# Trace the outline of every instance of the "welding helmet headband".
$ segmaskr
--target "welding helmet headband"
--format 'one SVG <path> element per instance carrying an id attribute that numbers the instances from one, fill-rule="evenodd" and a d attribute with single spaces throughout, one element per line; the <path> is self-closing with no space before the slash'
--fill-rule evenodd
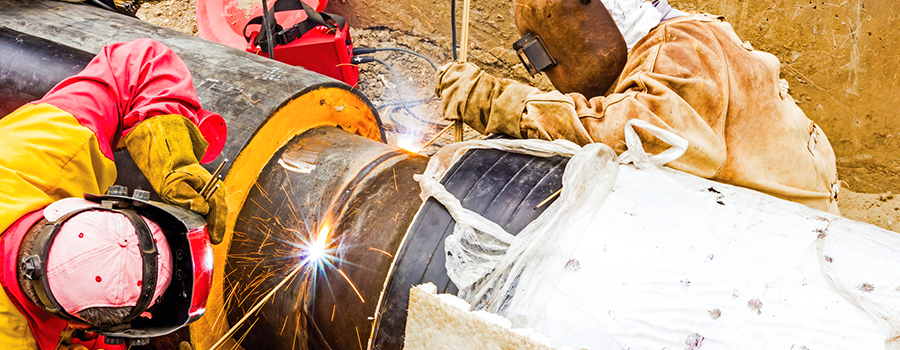
<path id="1" fill-rule="evenodd" d="M 521 0 L 516 8 L 515 15 L 516 25 L 523 41 L 529 36 L 540 38 L 555 63 L 544 71 L 556 89 L 564 93 L 577 92 L 589 96 L 603 96 L 616 80 L 624 68 L 627 59 L 628 49 L 625 41 L 610 13 L 600 0 Z M 540 58 L 532 59 L 540 63 Z"/>
<path id="2" fill-rule="evenodd" d="M 142 273 L 140 294 L 130 313 L 121 323 L 110 325 L 94 325 L 86 331 L 104 335 L 108 344 L 122 344 L 126 338 L 131 345 L 143 345 L 151 338 L 171 333 L 202 316 L 210 288 L 213 268 L 212 251 L 203 217 L 186 209 L 162 203 L 119 195 L 108 195 L 102 196 L 85 194 L 85 199 L 100 205 L 80 208 L 65 214 L 49 223 L 40 231 L 33 247 L 20 263 L 19 274 L 32 284 L 39 300 L 38 306 L 51 314 L 68 321 L 86 323 L 63 308 L 51 290 L 48 278 L 48 264 L 51 248 L 61 229 L 66 222 L 80 214 L 92 211 L 110 212 L 124 215 L 134 227 L 142 260 Z M 150 229 L 142 217 L 156 223 L 162 231 L 172 258 L 171 277 L 168 288 L 160 293 L 155 293 L 159 268 L 157 260 L 158 248 Z M 152 318 L 138 318 L 152 304 L 154 294 L 161 294 L 156 298 Z"/>

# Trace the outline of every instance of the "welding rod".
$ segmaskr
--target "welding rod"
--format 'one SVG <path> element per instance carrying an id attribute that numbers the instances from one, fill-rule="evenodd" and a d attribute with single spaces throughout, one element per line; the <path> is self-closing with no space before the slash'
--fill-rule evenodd
<path id="1" fill-rule="evenodd" d="M 463 11 L 463 22 L 461 38 L 461 51 L 459 57 L 459 62 L 464 63 L 467 61 L 468 42 L 469 34 L 469 16 L 470 0 L 464 0 Z M 455 142 L 462 142 L 464 138 L 464 129 L 461 115 L 460 119 L 453 122 L 455 126 Z"/>
<path id="2" fill-rule="evenodd" d="M 228 159 L 224 159 L 217 168 L 211 176 L 209 181 L 203 185 L 199 193 L 202 197 L 206 198 L 211 197 L 211 191 L 213 192 L 215 191 L 214 186 L 217 182 L 218 176 L 225 165 L 228 161 Z"/>
<path id="3" fill-rule="evenodd" d="M 451 123 L 439 132 L 430 140 L 423 145 L 417 153 L 421 153 L 426 148 L 432 144 L 440 137 L 453 127 L 456 125 L 452 123 Z"/>
<path id="4" fill-rule="evenodd" d="M 219 188 L 221 184 L 220 183 L 216 183 L 216 184 L 209 192 L 204 198 L 205 200 L 209 201 L 210 199 L 213 195 Z"/>
<path id="5" fill-rule="evenodd" d="M 538 209 L 547 203 L 561 194 L 561 189 L 554 193 L 534 207 L 534 211 Z"/>

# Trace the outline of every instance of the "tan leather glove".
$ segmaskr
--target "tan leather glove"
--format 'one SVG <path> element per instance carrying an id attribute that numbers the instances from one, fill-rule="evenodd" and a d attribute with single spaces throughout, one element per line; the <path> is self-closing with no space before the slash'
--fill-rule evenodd
<path id="1" fill-rule="evenodd" d="M 186 208 L 206 217 L 209 234 L 212 244 L 220 243 L 224 234 L 227 209 L 225 201 L 225 190 L 221 185 L 208 202 L 198 193 L 206 182 L 211 178 L 211 174 L 199 164 L 198 160 L 202 157 L 208 145 L 195 125 L 185 117 L 178 115 L 163 115 L 150 118 L 137 125 L 125 138 L 125 146 L 134 161 L 150 182 L 152 187 L 164 201 Z"/>
<path id="2" fill-rule="evenodd" d="M 474 129 L 484 134 L 491 133 L 503 133 L 514 137 L 521 138 L 520 123 L 522 114 L 525 110 L 525 102 L 528 95 L 541 92 L 536 88 L 507 79 L 499 79 L 484 72 L 472 63 L 464 63 L 452 62 L 442 67 L 438 72 L 435 92 L 436 96 L 442 99 L 442 106 L 444 118 L 448 120 L 456 120 L 460 119 Z"/>

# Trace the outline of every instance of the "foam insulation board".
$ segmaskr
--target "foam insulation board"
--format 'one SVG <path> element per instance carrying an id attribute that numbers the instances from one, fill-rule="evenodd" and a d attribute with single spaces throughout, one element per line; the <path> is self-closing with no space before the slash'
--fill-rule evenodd
<path id="1" fill-rule="evenodd" d="M 404 350 L 438 350 L 447 349 L 460 350 L 511 349 L 534 350 L 550 350 L 557 349 L 542 343 L 549 343 L 549 339 L 530 330 L 510 329 L 510 322 L 503 317 L 483 311 L 470 312 L 468 303 L 450 294 L 436 294 L 436 287 L 430 283 L 411 287 Z"/>

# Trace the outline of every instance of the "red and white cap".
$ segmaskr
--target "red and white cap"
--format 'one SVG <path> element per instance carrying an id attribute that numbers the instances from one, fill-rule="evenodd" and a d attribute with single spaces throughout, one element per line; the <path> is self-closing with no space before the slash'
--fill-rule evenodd
<path id="1" fill-rule="evenodd" d="M 123 214 L 101 211 L 87 211 L 73 216 L 63 224 L 50 249 L 47 264 L 47 273 L 49 287 L 60 306 L 73 316 L 85 309 L 95 307 L 112 307 L 135 306 L 141 292 L 142 272 L 142 258 L 135 229 L 131 222 Z M 170 248 L 161 228 L 155 223 L 141 216 L 150 229 L 158 249 L 158 278 L 152 304 L 162 295 L 170 283 L 173 263 Z M 98 204 L 81 198 L 67 198 L 53 203 L 44 209 L 44 217 L 52 222 L 73 211 L 89 207 L 98 207 Z"/>

